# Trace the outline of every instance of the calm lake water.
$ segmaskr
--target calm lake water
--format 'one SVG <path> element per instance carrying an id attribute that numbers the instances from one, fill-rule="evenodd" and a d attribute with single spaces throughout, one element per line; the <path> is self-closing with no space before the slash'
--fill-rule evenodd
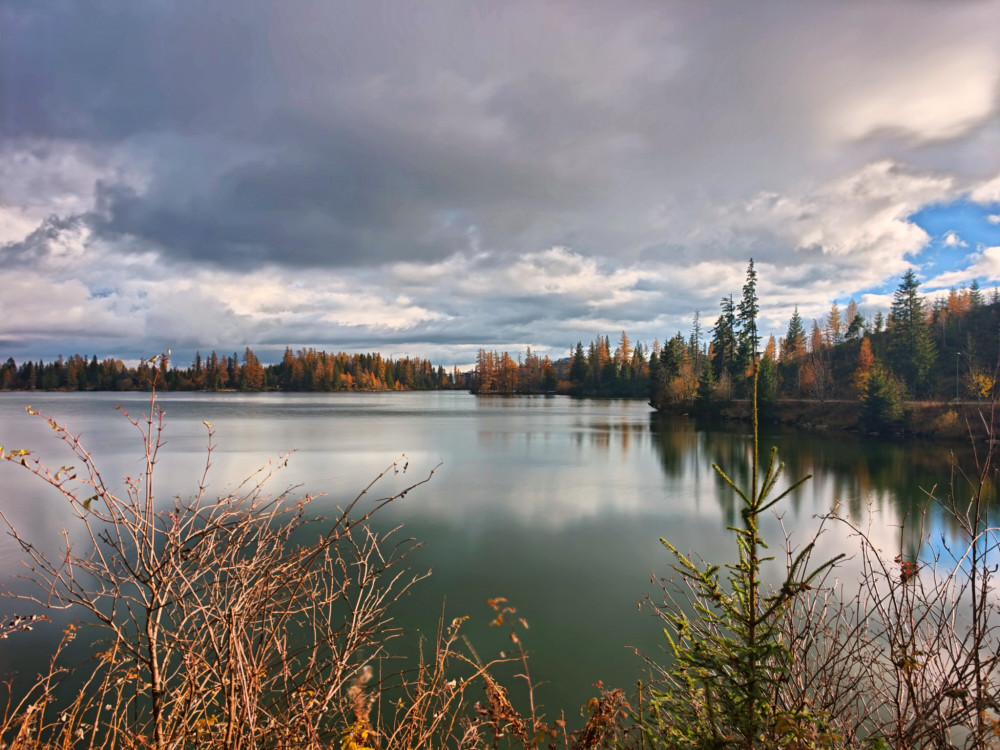
<path id="1" fill-rule="evenodd" d="M 443 461 L 431 482 L 382 512 L 376 524 L 387 528 L 403 523 L 405 533 L 424 544 L 407 558 L 410 569 L 433 571 L 396 609 L 401 625 L 431 634 L 444 606 L 448 618 L 469 615 L 468 636 L 484 660 L 511 646 L 505 632 L 489 627 L 488 597 L 505 596 L 531 624 L 523 639 L 532 653 L 532 678 L 545 682 L 537 694 L 551 716 L 563 708 L 572 717 L 594 692 L 593 683 L 631 688 L 644 669 L 628 646 L 656 655 L 662 643 L 661 624 L 636 604 L 657 591 L 649 577 L 669 575 L 670 555 L 658 540 L 662 536 L 707 560 L 726 562 L 736 555 L 727 525 L 738 522 L 740 507 L 710 466 L 716 461 L 737 481 L 749 476 L 751 442 L 745 429 L 730 425 L 705 429 L 684 418 L 661 418 L 641 401 L 576 400 L 564 397 L 476 397 L 460 392 L 332 394 L 166 394 L 159 397 L 167 418 L 167 442 L 157 474 L 160 502 L 194 493 L 205 462 L 206 419 L 216 431 L 209 492 L 221 493 L 273 456 L 294 449 L 289 466 L 271 481 L 274 493 L 290 485 L 325 495 L 312 506 L 317 513 L 331 513 L 404 453 L 409 461 L 408 473 L 387 483 L 387 492 L 404 480 L 417 481 Z M 809 472 L 816 476 L 778 509 L 795 542 L 804 543 L 818 526 L 816 516 L 833 510 L 865 524 L 870 508 L 874 536 L 886 550 L 929 555 L 933 550 L 918 547 L 914 523 L 900 540 L 902 519 L 924 505 L 929 489 L 948 483 L 950 450 L 921 443 L 891 443 L 816 433 L 763 433 L 764 446 L 776 445 L 787 466 L 783 485 Z M 142 470 L 142 450 L 134 430 L 113 407 L 121 405 L 136 414 L 149 404 L 146 394 L 0 393 L 0 445 L 30 449 L 57 466 L 68 458 L 46 423 L 25 413 L 27 403 L 81 434 L 110 485 Z M 55 545 L 71 521 L 56 495 L 20 466 L 0 463 L 0 509 L 32 539 Z M 1 643 L 0 672 L 31 669 L 26 660 L 42 658 L 57 625 Z M 857 548 L 844 526 L 834 524 L 821 539 L 816 560 Z M 7 538 L 0 540 L 0 573 L 9 576 L 21 571 L 19 549 Z M 933 505 L 928 518 L 932 539 L 951 539 L 957 532 Z M 23 605 L 0 600 L 0 615 L 26 611 Z M 778 542 L 779 520 L 770 516 L 763 530 Z M 849 561 L 841 574 L 849 582 L 856 574 Z"/>

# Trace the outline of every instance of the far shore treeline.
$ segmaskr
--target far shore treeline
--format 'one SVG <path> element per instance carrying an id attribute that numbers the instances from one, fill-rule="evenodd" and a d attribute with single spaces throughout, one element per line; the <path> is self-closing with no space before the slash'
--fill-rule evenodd
<path id="1" fill-rule="evenodd" d="M 835 302 L 823 320 L 812 320 L 809 329 L 795 307 L 783 337 L 762 340 L 758 333 L 757 275 L 751 259 L 741 296 L 723 296 L 715 326 L 705 329 L 700 310 L 694 313 L 691 330 L 660 341 L 633 343 L 624 330 L 615 339 L 600 334 L 586 346 L 580 341 L 559 361 L 528 351 L 515 354 L 479 349 L 473 371 L 447 370 L 419 357 L 383 358 L 379 353 L 351 354 L 287 348 L 280 363 L 263 365 L 248 346 L 242 353 L 198 355 L 186 369 L 161 357 L 129 367 L 120 360 L 75 355 L 50 362 L 16 362 L 10 357 L 0 368 L 0 390 L 131 390 L 147 388 L 155 368 L 158 389 L 173 390 L 385 391 L 390 390 L 467 389 L 478 394 L 558 393 L 581 396 L 645 398 L 660 411 L 710 411 L 749 397 L 754 361 L 759 363 L 758 390 L 762 405 L 790 400 L 862 402 L 873 425 L 887 426 L 898 420 L 905 400 L 982 400 L 996 396 L 1000 307 L 1000 294 L 995 290 L 987 297 L 976 282 L 930 301 L 921 295 L 914 271 L 903 274 L 887 315 L 862 316 L 853 299 L 842 310 Z"/>
<path id="2" fill-rule="evenodd" d="M 220 355 L 213 351 L 205 358 L 199 353 L 188 368 L 179 368 L 166 357 L 157 357 L 130 367 L 120 360 L 76 355 L 46 363 L 29 361 L 18 366 L 10 357 L 0 368 L 0 390 L 146 390 L 156 374 L 156 388 L 162 390 L 228 390 L 251 391 L 273 390 L 306 391 L 360 390 L 371 391 L 398 390 L 424 390 L 440 388 L 467 387 L 463 377 L 455 370 L 449 375 L 442 366 L 436 368 L 428 361 L 417 357 L 383 358 L 379 353 L 365 354 L 328 353 L 309 348 L 294 352 L 288 347 L 280 363 L 264 365 L 247 346 L 242 354 Z"/>

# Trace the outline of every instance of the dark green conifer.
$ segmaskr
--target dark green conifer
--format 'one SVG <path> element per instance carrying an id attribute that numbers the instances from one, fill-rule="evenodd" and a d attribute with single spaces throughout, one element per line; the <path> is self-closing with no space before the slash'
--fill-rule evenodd
<path id="1" fill-rule="evenodd" d="M 891 319 L 889 353 L 891 367 L 916 394 L 926 393 L 929 387 L 931 370 L 936 358 L 936 349 L 925 313 L 924 299 L 918 294 L 919 282 L 911 268 L 904 275 L 895 293 L 891 310 Z"/>

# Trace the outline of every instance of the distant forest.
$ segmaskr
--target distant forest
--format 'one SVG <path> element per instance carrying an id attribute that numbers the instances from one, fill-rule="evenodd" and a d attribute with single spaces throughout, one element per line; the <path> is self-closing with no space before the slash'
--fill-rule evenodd
<path id="1" fill-rule="evenodd" d="M 380 354 L 331 354 L 313 349 L 286 350 L 280 363 L 264 365 L 249 347 L 241 354 L 197 356 L 188 368 L 180 368 L 163 356 L 128 367 L 120 360 L 75 355 L 46 363 L 8 359 L 0 368 L 0 390 L 132 390 L 148 388 L 155 370 L 157 387 L 165 390 L 314 391 L 467 389 L 479 394 L 559 393 L 580 396 L 645 398 L 658 409 L 671 410 L 724 403 L 749 396 L 754 362 L 759 365 L 759 393 L 762 400 L 793 399 L 833 400 L 984 399 L 996 396 L 1000 311 L 1000 293 L 993 291 L 987 298 L 976 282 L 930 301 L 919 294 L 919 283 L 911 270 L 901 278 L 888 314 L 864 318 L 853 299 L 842 310 L 835 302 L 826 317 L 807 326 L 795 308 L 784 337 L 761 340 L 758 334 L 759 300 L 756 293 L 757 276 L 751 259 L 741 296 L 723 296 L 714 327 L 704 329 L 700 311 L 694 314 L 691 330 L 651 344 L 633 343 L 624 330 L 614 343 L 604 334 L 570 349 L 567 357 L 555 361 L 528 351 L 518 354 L 479 349 L 474 371 L 447 370 L 421 358 L 384 359 Z"/>
<path id="2" fill-rule="evenodd" d="M 49 363 L 28 361 L 19 366 L 10 358 L 0 368 L 0 390 L 135 390 L 148 389 L 155 375 L 157 388 L 164 390 L 229 390 L 252 391 L 270 390 L 308 391 L 362 390 L 371 391 L 398 390 L 424 390 L 441 388 L 466 387 L 464 376 L 454 370 L 450 375 L 440 366 L 436 368 L 427 360 L 407 357 L 400 359 L 383 358 L 380 354 L 331 354 L 313 349 L 294 351 L 288 348 L 279 364 L 263 365 L 248 346 L 241 355 L 221 356 L 213 351 L 207 358 L 197 354 L 194 362 L 186 370 L 172 366 L 168 357 L 157 357 L 130 368 L 118 359 L 87 358 L 78 354 Z"/>

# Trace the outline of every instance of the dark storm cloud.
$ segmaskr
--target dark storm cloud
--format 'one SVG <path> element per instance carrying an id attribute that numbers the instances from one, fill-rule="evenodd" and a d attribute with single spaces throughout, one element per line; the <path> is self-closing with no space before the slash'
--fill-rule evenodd
<path id="1" fill-rule="evenodd" d="M 4 72 L 0 80 L 4 105 L 0 128 L 7 135 L 49 136 L 114 141 L 145 132 L 167 129 L 190 132 L 220 127 L 237 132 L 249 122 L 257 101 L 277 94 L 266 57 L 266 14 L 261 14 L 261 4 L 252 2 L 226 5 L 185 1 L 165 2 L 158 0 L 137 3 L 103 0 L 86 3 L 13 0 L 0 8 L 0 20 L 4 29 Z"/>
<path id="2" fill-rule="evenodd" d="M 236 166 L 191 187 L 189 192 L 179 190 L 176 177 L 168 176 L 145 192 L 121 185 L 103 184 L 98 196 L 101 215 L 94 230 L 110 236 L 127 235 L 142 238 L 167 251 L 167 259 L 198 260 L 236 266 L 265 262 L 295 265 L 353 265 L 394 260 L 434 260 L 469 247 L 469 216 L 488 205 L 502 207 L 505 196 L 518 195 L 520 200 L 530 200 L 537 189 L 530 181 L 498 163 L 489 169 L 490 179 L 480 186 L 476 172 L 463 163 L 463 156 L 438 145 L 434 148 L 377 140 L 375 134 L 338 129 L 336 133 L 285 124 L 277 135 L 288 141 L 242 158 Z M 172 156 L 181 163 L 198 161 L 205 146 L 195 143 L 196 148 Z"/>
<path id="3" fill-rule="evenodd" d="M 123 144 L 150 169 L 143 187 L 107 184 L 102 195 L 106 215 L 94 226 L 99 235 L 131 235 L 161 250 L 165 258 L 247 266 L 264 262 L 330 266 L 442 257 L 476 242 L 496 251 L 520 251 L 566 242 L 600 250 L 600 221 L 575 223 L 572 214 L 613 204 L 612 185 L 602 171 L 619 117 L 614 103 L 580 89 L 588 71 L 544 69 L 548 44 L 563 49 L 570 43 L 555 35 L 561 12 L 536 20 L 520 5 L 485 14 L 460 5 L 407 11 L 397 6 L 320 3 L 102 3 L 90 4 L 15 3 L 2 10 L 11 43 L 5 51 L 3 134 Z M 633 94 L 611 92 L 617 100 L 643 93 L 644 86 L 632 84 Z M 520 46 L 526 47 L 526 60 L 519 63 Z M 236 160 L 226 150 L 243 149 Z"/>

